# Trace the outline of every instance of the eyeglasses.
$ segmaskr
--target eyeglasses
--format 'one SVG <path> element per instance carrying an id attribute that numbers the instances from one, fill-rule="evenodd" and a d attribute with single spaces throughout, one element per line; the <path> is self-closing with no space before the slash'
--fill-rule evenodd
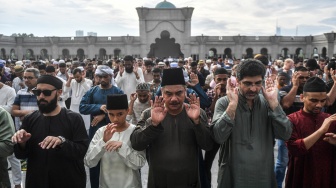
<path id="1" fill-rule="evenodd" d="M 42 92 L 44 96 L 50 96 L 53 91 L 57 90 L 58 89 L 48 90 L 42 90 L 34 88 L 33 90 L 32 88 L 32 92 L 35 94 L 33 95 L 40 96 L 40 95 Z"/>
<path id="2" fill-rule="evenodd" d="M 302 80 L 305 79 L 309 79 L 311 77 L 306 76 L 308 77 L 299 76 L 298 78 Z"/>
<path id="3" fill-rule="evenodd" d="M 259 81 L 254 83 L 246 81 L 245 81 L 243 82 L 242 82 L 244 86 L 248 87 L 249 88 L 254 87 L 252 86 L 261 87 L 262 85 L 262 81 Z"/>
<path id="4" fill-rule="evenodd" d="M 29 77 L 23 77 L 24 80 L 31 80 L 35 78 L 36 77 L 27 76 Z"/>

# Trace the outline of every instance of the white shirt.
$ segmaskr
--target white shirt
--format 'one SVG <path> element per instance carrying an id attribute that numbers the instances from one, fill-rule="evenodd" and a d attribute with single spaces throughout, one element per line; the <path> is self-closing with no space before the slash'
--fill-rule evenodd
<path id="1" fill-rule="evenodd" d="M 26 87 L 24 83 L 24 80 L 21 80 L 20 77 L 17 77 L 13 79 L 12 86 L 15 90 L 16 94 L 19 90 L 26 88 Z M 24 85 L 25 87 L 24 87 L 20 88 L 22 87 L 18 84 L 23 83 Z"/>
<path id="2" fill-rule="evenodd" d="M 75 79 L 73 79 L 71 80 L 70 87 L 65 87 L 65 92 L 72 92 L 71 99 L 71 104 L 79 105 L 81 100 L 84 95 L 92 86 L 92 81 L 89 79 L 84 78 L 79 84 Z"/>
<path id="3" fill-rule="evenodd" d="M 130 99 L 130 96 L 131 94 L 136 92 L 136 88 L 137 84 L 144 82 L 144 77 L 141 69 L 139 67 L 137 71 L 139 78 L 140 79 L 136 79 L 136 77 L 134 73 L 127 73 L 125 70 L 122 75 L 121 77 L 119 71 L 115 80 L 119 88 L 127 95 L 128 99 Z"/>
<path id="4" fill-rule="evenodd" d="M 119 133 L 118 132 L 114 133 L 112 137 L 109 141 L 118 141 L 122 142 L 122 147 L 115 151 L 107 152 L 104 148 L 106 144 L 103 140 L 104 131 L 106 126 L 104 126 L 98 129 L 90 143 L 88 150 L 84 159 L 85 164 L 90 168 L 96 166 L 100 160 L 100 168 L 99 187 L 105 188 L 109 187 L 124 188 L 142 188 L 141 181 L 139 170 L 145 164 L 146 160 L 145 155 L 145 151 L 138 151 L 134 150 L 131 146 L 130 140 L 130 136 L 136 126 L 131 123 L 128 128 L 124 131 Z"/>
<path id="5" fill-rule="evenodd" d="M 7 85 L 3 84 L 2 88 L 0 90 L 0 107 L 4 108 L 7 112 L 11 113 L 12 107 L 12 103 L 13 105 L 16 95 L 16 94 L 15 90 Z"/>
<path id="6" fill-rule="evenodd" d="M 126 119 L 128 122 L 136 125 L 140 119 L 142 112 L 146 109 L 150 107 L 149 101 L 144 103 L 141 103 L 138 98 L 134 101 L 133 108 L 133 114 L 131 115 L 127 115 Z M 130 104 L 131 101 L 127 102 Z"/>

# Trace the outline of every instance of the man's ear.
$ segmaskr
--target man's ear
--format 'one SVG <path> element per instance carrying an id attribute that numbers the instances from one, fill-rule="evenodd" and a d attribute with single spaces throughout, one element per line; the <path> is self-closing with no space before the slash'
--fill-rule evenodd
<path id="1" fill-rule="evenodd" d="M 303 102 L 304 102 L 304 95 L 302 94 L 300 94 L 300 101 Z"/>

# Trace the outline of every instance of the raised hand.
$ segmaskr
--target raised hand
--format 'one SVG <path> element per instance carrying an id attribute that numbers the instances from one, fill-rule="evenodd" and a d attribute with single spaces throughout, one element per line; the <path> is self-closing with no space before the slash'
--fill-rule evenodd
<path id="1" fill-rule="evenodd" d="M 27 132 L 23 129 L 22 129 L 18 131 L 12 136 L 12 142 L 15 143 L 24 143 L 28 141 L 31 137 L 31 134 Z"/>
<path id="2" fill-rule="evenodd" d="M 236 84 L 233 84 L 231 80 L 231 79 L 230 77 L 227 81 L 226 90 L 226 94 L 230 102 L 230 103 L 237 104 L 238 104 L 238 92 L 236 86 Z"/>
<path id="3" fill-rule="evenodd" d="M 105 147 L 106 151 L 112 152 L 113 151 L 117 151 L 120 147 L 121 149 L 122 143 L 123 142 L 117 141 L 108 141 L 104 147 Z"/>
<path id="4" fill-rule="evenodd" d="M 159 96 L 156 96 L 154 101 L 155 102 L 151 101 L 151 114 L 152 124 L 153 126 L 157 126 L 166 116 L 167 110 L 164 106 L 164 103 L 165 101 L 162 96 L 158 97 Z"/>
<path id="5" fill-rule="evenodd" d="M 137 99 L 137 93 L 133 93 L 130 95 L 130 99 L 132 103 L 133 102 Z"/>
<path id="6" fill-rule="evenodd" d="M 116 126 L 118 126 L 112 123 L 110 123 L 107 125 L 106 126 L 104 131 L 103 140 L 105 143 L 109 141 L 112 137 L 113 135 L 116 131 Z"/>
<path id="7" fill-rule="evenodd" d="M 335 76 L 336 72 L 336 71 L 331 68 L 329 72 L 332 79 L 333 79 L 334 83 L 336 83 L 336 74 Z"/>
<path id="8" fill-rule="evenodd" d="M 217 83 L 214 89 L 215 94 L 215 98 L 216 98 L 220 95 L 221 91 L 221 84 L 219 83 L 218 85 Z"/>
<path id="9" fill-rule="evenodd" d="M 292 80 L 291 81 L 293 86 L 297 86 L 298 88 L 299 84 L 299 77 L 302 75 L 300 74 L 296 71 L 296 73 L 295 71 L 293 75 L 292 76 Z"/>
<path id="10" fill-rule="evenodd" d="M 46 149 L 55 148 L 56 146 L 61 144 L 62 142 L 60 138 L 53 136 L 47 136 L 43 141 L 39 143 L 39 145 L 42 149 Z"/>
<path id="11" fill-rule="evenodd" d="M 270 106 L 270 107 L 273 111 L 278 105 L 278 90 L 273 81 L 269 76 L 265 81 L 265 87 L 262 87 L 263 94 L 265 98 L 268 102 Z"/>
<path id="12" fill-rule="evenodd" d="M 199 124 L 200 112 L 200 100 L 198 96 L 197 98 L 195 94 L 190 94 L 188 98 L 187 96 L 187 100 L 189 101 L 189 104 L 184 104 L 185 106 L 186 111 L 189 118 L 192 119 L 195 124 Z"/>
<path id="13" fill-rule="evenodd" d="M 107 113 L 106 105 L 102 105 L 100 108 L 100 110 L 105 111 L 103 112 Z"/>
<path id="14" fill-rule="evenodd" d="M 190 79 L 188 83 L 189 86 L 193 87 L 199 83 L 199 80 L 197 74 L 196 74 L 192 72 L 190 74 Z"/>

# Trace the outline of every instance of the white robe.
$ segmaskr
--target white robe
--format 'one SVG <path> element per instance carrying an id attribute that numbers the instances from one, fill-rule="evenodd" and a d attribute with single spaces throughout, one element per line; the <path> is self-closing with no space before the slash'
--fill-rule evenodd
<path id="1" fill-rule="evenodd" d="M 95 167 L 100 160 L 100 170 L 99 187 L 104 188 L 112 187 L 123 188 L 142 188 L 139 169 L 145 164 L 146 160 L 145 155 L 145 151 L 138 151 L 134 150 L 131 146 L 130 140 L 130 136 L 135 128 L 136 127 L 134 124 L 130 124 L 128 128 L 124 131 L 119 133 L 118 132 L 114 133 L 112 137 L 109 141 L 122 141 L 122 146 L 117 151 L 107 152 L 104 148 L 106 144 L 103 140 L 104 131 L 106 126 L 104 126 L 98 129 L 90 143 L 89 148 L 84 159 L 85 164 L 89 167 Z"/>

